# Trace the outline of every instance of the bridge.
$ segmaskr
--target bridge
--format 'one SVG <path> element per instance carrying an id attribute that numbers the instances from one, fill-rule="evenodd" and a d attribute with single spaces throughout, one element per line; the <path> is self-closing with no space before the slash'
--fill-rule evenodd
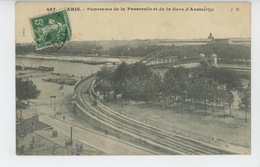
<path id="1" fill-rule="evenodd" d="M 216 56 L 214 53 L 211 58 L 206 58 L 204 54 L 197 55 L 193 57 L 187 57 L 171 56 L 171 52 L 172 54 L 174 50 L 170 49 L 168 50 L 158 50 L 149 54 L 143 58 L 140 62 L 145 64 L 153 68 L 164 67 L 170 67 L 176 65 L 194 63 L 204 62 L 209 66 L 213 66 L 217 65 L 216 60 Z"/>
<path id="2" fill-rule="evenodd" d="M 250 76 L 251 74 L 251 66 L 246 65 L 234 64 L 218 64 L 217 61 L 217 55 L 213 53 L 211 57 L 207 57 L 203 54 L 192 56 L 194 57 L 189 57 L 171 56 L 171 54 L 175 50 L 170 49 L 168 50 L 158 50 L 149 54 L 143 58 L 140 62 L 145 64 L 151 68 L 167 68 L 176 66 L 181 65 L 204 62 L 207 66 L 213 66 L 229 70 L 233 70 L 239 73 L 240 75 L 245 76 Z"/>

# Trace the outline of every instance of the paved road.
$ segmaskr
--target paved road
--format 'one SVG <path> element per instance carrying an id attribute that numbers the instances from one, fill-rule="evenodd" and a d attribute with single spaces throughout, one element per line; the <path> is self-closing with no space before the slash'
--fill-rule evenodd
<path id="1" fill-rule="evenodd" d="M 73 138 L 75 138 L 81 142 L 89 145 L 109 155 L 152 155 L 155 154 L 151 152 L 142 148 L 114 139 L 86 129 L 82 127 L 77 126 L 73 126 Z M 40 121 L 41 121 L 51 126 L 55 129 L 60 133 L 70 136 L 70 128 L 72 125 L 63 121 L 51 118 L 51 117 L 44 115 L 46 116 L 40 116 Z"/>

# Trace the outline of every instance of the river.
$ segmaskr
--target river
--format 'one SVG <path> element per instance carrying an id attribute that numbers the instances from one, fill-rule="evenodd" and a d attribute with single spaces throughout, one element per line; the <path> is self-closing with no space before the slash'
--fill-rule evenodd
<path id="1" fill-rule="evenodd" d="M 75 57 L 69 56 L 49 57 L 30 55 L 26 55 L 28 56 L 17 56 L 16 59 L 16 65 L 31 67 L 45 66 L 48 67 L 54 67 L 54 73 L 60 73 L 73 75 L 80 76 L 84 76 L 89 75 L 98 71 L 103 66 L 113 66 L 112 61 L 116 65 L 117 65 L 122 62 L 119 58 L 103 57 L 81 57 L 77 56 Z M 75 63 L 69 62 L 69 60 L 74 60 L 91 61 L 100 62 L 98 61 L 103 61 L 112 62 L 110 63 L 95 65 L 79 63 Z M 128 63 L 133 63 L 139 60 L 136 58 L 123 58 L 122 60 Z"/>
<path id="2" fill-rule="evenodd" d="M 89 75 L 98 71 L 103 66 L 112 66 L 112 63 L 119 64 L 123 61 L 130 64 L 141 60 L 141 58 L 137 57 L 126 58 L 106 57 L 94 57 L 74 56 L 47 56 L 49 57 L 38 55 L 17 55 L 16 60 L 16 65 L 19 65 L 31 67 L 43 66 L 50 67 L 55 67 L 54 72 L 57 73 L 72 74 L 80 76 L 81 75 L 86 76 L 84 75 Z M 111 63 L 104 64 L 98 65 L 85 64 L 81 63 L 73 63 L 68 61 L 70 60 L 95 61 L 96 62 L 104 61 L 111 62 Z"/>

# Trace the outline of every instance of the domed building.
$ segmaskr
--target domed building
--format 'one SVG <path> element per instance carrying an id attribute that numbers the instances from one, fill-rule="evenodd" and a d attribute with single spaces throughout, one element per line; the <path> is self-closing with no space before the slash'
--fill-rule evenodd
<path id="1" fill-rule="evenodd" d="M 212 34 L 211 32 L 210 35 L 209 34 L 208 39 L 213 39 L 211 40 L 215 39 L 213 35 Z"/>

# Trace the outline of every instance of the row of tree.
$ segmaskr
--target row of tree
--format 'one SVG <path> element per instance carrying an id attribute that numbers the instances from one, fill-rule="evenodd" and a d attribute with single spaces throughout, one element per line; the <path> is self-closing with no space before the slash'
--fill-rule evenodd
<path id="1" fill-rule="evenodd" d="M 177 108 L 186 105 L 190 111 L 193 104 L 197 104 L 204 105 L 205 115 L 207 111 L 207 107 L 211 106 L 213 112 L 215 106 L 222 106 L 224 110 L 224 117 L 225 115 L 225 108 L 228 107 L 231 115 L 231 109 L 234 99 L 233 91 L 238 91 L 244 97 L 244 101 L 242 100 L 244 108 L 248 108 L 251 104 L 245 99 L 248 99 L 248 95 L 243 92 L 240 76 L 234 71 L 227 70 L 214 67 L 209 67 L 201 66 L 193 68 L 182 68 L 184 67 L 171 68 L 162 76 L 153 72 L 148 67 L 141 63 L 137 63 L 129 65 L 123 62 L 117 69 L 102 68 L 97 74 L 98 80 L 96 89 L 102 96 L 103 94 L 105 100 L 110 100 L 115 99 L 116 95 L 121 94 L 123 98 L 128 99 L 139 100 L 149 102 L 158 102 L 165 107 L 173 106 Z"/>
<path id="2" fill-rule="evenodd" d="M 181 67 L 177 68 L 172 68 L 167 71 L 164 76 L 163 87 L 163 92 L 166 93 L 166 96 L 182 104 L 187 102 L 190 111 L 190 104 L 195 102 L 196 103 L 200 103 L 204 105 L 205 116 L 206 114 L 208 104 L 211 104 L 212 110 L 214 112 L 214 105 L 220 105 L 224 107 L 228 105 L 231 113 L 231 106 L 233 102 L 234 98 L 233 91 L 237 90 L 241 87 L 239 75 L 232 71 L 224 70 L 219 69 L 214 67 L 199 67 L 192 69 L 187 69 Z"/>

